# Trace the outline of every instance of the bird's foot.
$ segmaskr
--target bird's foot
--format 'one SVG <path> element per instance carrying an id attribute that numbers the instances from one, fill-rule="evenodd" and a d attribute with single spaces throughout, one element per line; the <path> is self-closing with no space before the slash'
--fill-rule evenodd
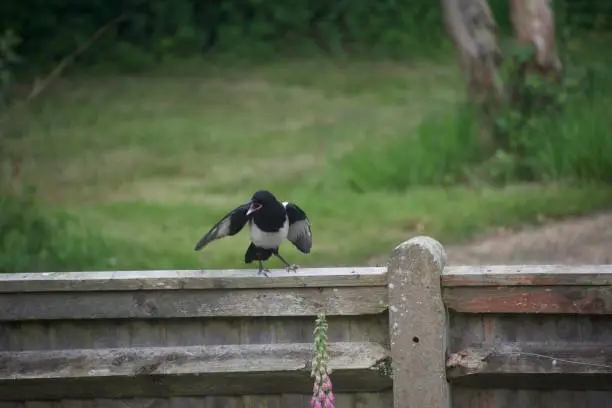
<path id="1" fill-rule="evenodd" d="M 264 275 L 265 277 L 269 277 L 269 269 L 265 268 L 260 268 L 258 272 L 258 275 Z"/>
<path id="2" fill-rule="evenodd" d="M 289 264 L 285 266 L 285 270 L 288 272 L 296 272 L 299 267 L 298 265 L 294 264 L 289 265 Z"/>

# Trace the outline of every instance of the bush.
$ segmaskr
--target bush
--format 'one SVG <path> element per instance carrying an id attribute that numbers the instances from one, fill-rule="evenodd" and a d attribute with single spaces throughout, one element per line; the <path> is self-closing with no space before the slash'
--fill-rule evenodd
<path id="1" fill-rule="evenodd" d="M 558 181 L 562 180 L 575 181 L 612 182 L 612 135 L 609 130 L 612 126 L 612 117 L 609 112 L 609 107 L 612 103 L 612 82 L 608 76 L 603 74 L 594 74 L 587 89 L 581 88 L 567 100 L 559 111 L 531 117 L 525 125 L 510 134 L 513 149 L 509 152 L 512 157 L 509 176 L 515 179 L 545 181 Z"/>
<path id="2" fill-rule="evenodd" d="M 0 196 L 0 273 L 16 272 L 67 271 L 105 269 L 111 265 L 112 261 L 107 247 L 101 239 L 79 228 L 77 222 L 62 214 L 56 214 L 45 211 L 36 203 L 35 196 L 32 190 L 25 193 L 16 193 L 5 187 Z"/>
<path id="3" fill-rule="evenodd" d="M 448 185 L 458 183 L 506 183 L 516 181 L 563 181 L 612 182 L 612 133 L 612 115 L 608 112 L 612 102 L 612 81 L 602 74 L 595 82 L 594 88 L 589 92 L 580 91 L 570 96 L 559 111 L 533 116 L 519 127 L 508 125 L 509 148 L 497 151 L 493 157 L 488 156 L 480 147 L 474 112 L 468 107 L 460 105 L 454 110 L 429 115 L 412 134 L 403 134 L 378 141 L 374 146 L 367 142 L 358 146 L 334 163 L 331 170 L 351 189 L 358 192 L 370 190 L 404 190 L 410 187 L 422 185 Z"/>
<path id="4" fill-rule="evenodd" d="M 120 2 L 101 0 L 78 2 L 66 0 L 46 1 L 35 0 L 28 2 L 0 2 L 0 31 L 9 28 L 19 32 L 24 39 L 18 50 L 31 63 L 30 68 L 42 62 L 53 63 L 73 50 L 99 28 L 120 14 L 125 14 L 128 18 L 108 32 L 81 58 L 81 62 L 94 64 L 109 63 L 133 69 L 145 62 L 152 65 L 161 58 L 200 55 L 211 50 L 222 53 L 255 55 L 259 57 L 280 52 L 293 52 L 297 49 L 316 47 L 327 52 L 356 52 L 389 56 L 409 56 L 433 49 L 447 41 L 443 28 L 440 3 L 428 0 L 401 2 L 393 0 L 344 0 L 332 2 L 319 0 L 300 0 L 289 2 L 274 0 L 147 0 L 131 0 Z M 609 4 L 600 0 L 564 0 L 555 2 L 559 21 L 581 29 L 610 29 Z M 489 4 L 502 31 L 509 31 L 510 21 L 507 1 L 494 1 Z"/>
<path id="5" fill-rule="evenodd" d="M 329 51 L 377 49 L 377 52 L 392 53 L 402 50 L 423 49 L 441 41 L 442 26 L 439 5 L 424 0 L 414 1 L 408 5 L 388 0 L 372 2 L 368 0 L 331 2 L 299 0 L 291 3 L 269 0 L 214 0 L 205 2 L 194 0 L 131 0 L 119 3 L 97 0 L 78 5 L 68 0 L 49 2 L 39 0 L 27 5 L 4 1 L 0 7 L 0 29 L 11 28 L 19 32 L 25 40 L 18 51 L 26 56 L 32 63 L 52 62 L 72 51 L 76 45 L 92 35 L 94 31 L 122 13 L 129 18 L 104 35 L 82 61 L 88 63 L 107 63 L 109 54 L 119 58 L 112 63 L 131 67 L 138 64 L 131 61 L 132 55 L 141 62 L 148 55 L 152 64 L 159 58 L 197 55 L 209 51 L 255 55 L 261 57 L 266 54 L 295 50 L 295 46 L 314 45 L 323 50 Z M 118 44 L 124 50 L 133 49 L 134 53 L 112 52 Z M 31 11 L 34 6 L 37 11 L 34 15 Z"/>
<path id="6" fill-rule="evenodd" d="M 460 105 L 456 109 L 432 114 L 425 118 L 413 134 L 402 134 L 373 143 L 369 142 L 360 145 L 333 164 L 332 170 L 339 177 L 354 191 L 359 192 L 381 190 L 404 190 L 410 187 L 428 185 L 449 185 L 465 180 L 466 174 L 470 166 L 478 162 L 482 155 L 475 125 L 474 116 L 468 106 Z"/>
<path id="7" fill-rule="evenodd" d="M 22 191 L 14 186 L 20 184 L 11 165 L 13 159 L 4 143 L 0 143 L 0 159 L 4 165 L 0 169 L 0 272 L 66 271 L 79 269 L 104 268 L 111 260 L 106 247 L 100 239 L 78 228 L 77 224 L 69 218 L 60 214 L 53 214 L 45 211 L 37 204 L 33 188 Z M 18 38 L 12 31 L 8 31 L 0 37 L 0 114 L 8 115 L 7 110 L 11 107 L 9 98 L 14 65 L 21 60 L 14 51 L 15 46 L 19 43 Z M 9 119 L 3 115 L 0 130 L 0 142 L 14 132 L 19 120 L 12 114 Z"/>

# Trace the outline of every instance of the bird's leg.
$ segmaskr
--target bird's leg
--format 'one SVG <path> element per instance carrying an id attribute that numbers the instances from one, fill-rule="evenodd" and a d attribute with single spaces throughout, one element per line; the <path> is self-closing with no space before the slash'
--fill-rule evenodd
<path id="1" fill-rule="evenodd" d="M 263 261 L 259 260 L 258 259 L 259 265 L 259 269 L 258 274 L 261 275 L 263 274 L 264 276 L 268 277 L 269 270 L 265 268 L 264 269 Z"/>
<path id="2" fill-rule="evenodd" d="M 298 266 L 298 265 L 293 264 L 289 264 L 279 253 L 277 250 L 274 254 L 276 256 L 285 264 L 285 268 L 288 272 L 291 271 L 295 272 L 299 267 Z"/>

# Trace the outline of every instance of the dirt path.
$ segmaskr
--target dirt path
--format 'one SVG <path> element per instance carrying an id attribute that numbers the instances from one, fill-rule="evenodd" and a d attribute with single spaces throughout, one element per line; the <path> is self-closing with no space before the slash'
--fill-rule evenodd
<path id="1" fill-rule="evenodd" d="M 552 221 L 543 225 L 526 227 L 519 231 L 501 231 L 496 234 L 488 235 L 460 245 L 445 245 L 447 256 L 447 265 L 511 264 L 612 264 L 612 212 L 608 212 L 566 219 L 562 221 Z M 383 265 L 387 262 L 387 256 L 378 256 L 369 261 L 370 266 Z"/>
<path id="2" fill-rule="evenodd" d="M 449 265 L 468 264 L 518 264 L 522 263 L 541 264 L 561 263 L 568 264 L 603 264 L 612 263 L 612 212 L 608 212 L 558 221 L 536 227 L 528 227 L 519 232 L 505 233 L 481 238 L 467 244 L 446 246 Z"/>

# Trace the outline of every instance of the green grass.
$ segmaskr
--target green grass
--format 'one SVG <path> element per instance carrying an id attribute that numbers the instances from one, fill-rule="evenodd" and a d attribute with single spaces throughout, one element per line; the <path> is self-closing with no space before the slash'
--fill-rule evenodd
<path id="1" fill-rule="evenodd" d="M 399 190 L 419 186 L 467 184 L 471 185 L 504 184 L 510 182 L 593 182 L 609 184 L 612 180 L 612 135 L 609 130 L 612 126 L 612 116 L 607 113 L 612 102 L 612 82 L 606 68 L 612 61 L 612 53 L 603 51 L 603 46 L 588 47 L 600 43 L 589 38 L 573 40 L 577 45 L 563 55 L 570 57 L 564 67 L 564 81 L 562 85 L 541 83 L 531 80 L 526 88 L 533 95 L 553 95 L 558 104 L 538 105 L 530 115 L 521 114 L 517 109 L 508 108 L 496 117 L 499 132 L 508 143 L 493 155 L 482 150 L 479 127 L 474 118 L 474 111 L 463 103 L 446 104 L 426 114 L 420 124 L 411 131 L 395 134 L 378 144 L 359 143 L 347 154 L 335 161 L 331 167 L 343 184 L 356 191 Z"/>
<path id="2" fill-rule="evenodd" d="M 456 173 L 451 154 L 424 156 L 403 141 L 419 138 L 425 128 L 429 134 L 451 131 L 454 122 L 444 121 L 437 127 L 422 122 L 445 116 L 463 94 L 463 85 L 455 64 L 419 62 L 406 63 L 383 61 L 281 60 L 254 66 L 190 66 L 177 72 L 163 70 L 149 75 L 81 77 L 64 80 L 34 105 L 22 135 L 11 147 L 27 154 L 23 172 L 51 207 L 68 213 L 91 231 L 102 236 L 108 245 L 109 268 L 204 268 L 241 267 L 248 233 L 215 242 L 198 254 L 193 251 L 193 244 L 228 210 L 248 199 L 255 189 L 267 188 L 284 200 L 296 201 L 307 211 L 313 223 L 314 245 L 312 255 L 303 256 L 287 244 L 283 252 L 290 261 L 303 265 L 357 265 L 388 251 L 403 240 L 420 233 L 434 236 L 447 245 L 497 226 L 513 226 L 537 220 L 539 216 L 558 217 L 611 207 L 612 187 L 517 185 L 505 188 L 415 187 L 408 190 L 373 188 L 377 180 L 398 178 L 401 185 L 419 184 L 402 182 L 398 167 L 416 180 L 445 178 L 438 168 L 448 163 Z M 364 151 L 381 152 L 371 161 L 362 161 Z M 350 178 L 358 180 L 364 187 L 355 190 Z"/>

